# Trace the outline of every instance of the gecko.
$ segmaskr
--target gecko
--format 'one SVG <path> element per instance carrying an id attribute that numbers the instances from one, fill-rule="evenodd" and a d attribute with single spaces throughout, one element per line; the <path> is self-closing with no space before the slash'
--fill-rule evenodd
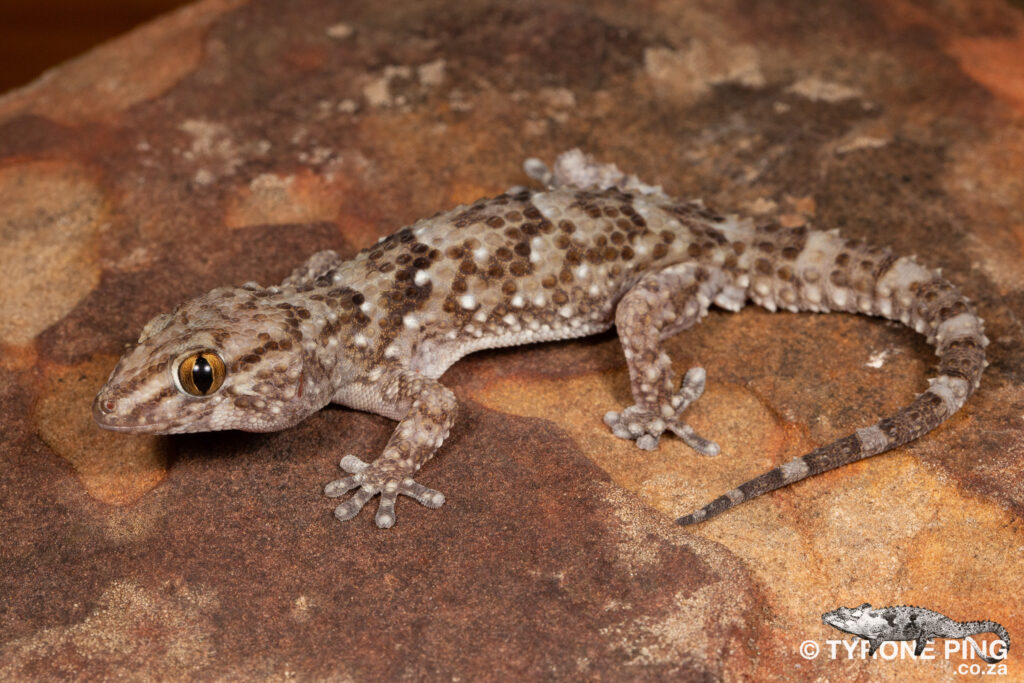
<path id="1" fill-rule="evenodd" d="M 99 426 L 120 432 L 168 434 L 229 429 L 263 432 L 289 428 L 332 402 L 398 421 L 380 456 L 369 463 L 350 453 L 339 462 L 346 475 L 325 485 L 326 497 L 346 497 L 333 511 L 339 520 L 353 519 L 371 498 L 380 495 L 375 520 L 381 529 L 393 526 L 398 495 L 410 497 L 429 508 L 441 507 L 445 495 L 414 481 L 418 471 L 441 447 L 457 417 L 457 397 L 438 380 L 457 359 L 478 350 L 593 335 L 615 327 L 625 357 L 634 404 L 602 416 L 612 434 L 650 451 L 670 432 L 701 455 L 716 456 L 721 448 L 686 423 L 683 412 L 704 392 L 706 371 L 693 366 L 679 380 L 662 342 L 704 319 L 712 305 L 735 312 L 751 302 L 771 311 L 856 312 L 900 321 L 927 337 L 939 357 L 938 374 L 908 407 L 750 480 L 676 521 L 685 525 L 708 519 L 742 502 L 813 475 L 895 448 L 927 433 L 955 413 L 978 386 L 985 364 L 983 322 L 957 288 L 938 272 L 884 248 L 804 226 L 786 227 L 718 213 L 700 202 L 675 200 L 660 189 L 576 149 L 560 154 L 551 168 L 533 158 L 523 168 L 542 188 L 514 187 L 505 193 L 417 221 L 347 259 L 331 250 L 318 252 L 276 286 L 219 287 L 147 322 L 134 346 L 124 353 L 92 405 Z"/>
<path id="2" fill-rule="evenodd" d="M 884 641 L 916 641 L 914 656 L 920 656 L 929 642 L 935 638 L 961 639 L 984 633 L 995 633 L 1002 642 L 1003 651 L 1000 657 L 986 656 L 973 640 L 969 641 L 979 657 L 989 664 L 997 663 L 1007 656 L 1010 646 L 1010 635 L 1000 624 L 990 621 L 957 622 L 942 614 L 925 608 L 910 606 L 893 606 L 873 609 L 868 602 L 854 608 L 840 607 L 822 615 L 822 622 L 844 632 L 867 639 L 870 643 L 869 656 L 873 656 Z"/>

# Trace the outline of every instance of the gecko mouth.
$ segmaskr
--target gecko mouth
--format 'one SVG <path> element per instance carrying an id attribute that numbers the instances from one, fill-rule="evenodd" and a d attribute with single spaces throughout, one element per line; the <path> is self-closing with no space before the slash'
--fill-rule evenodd
<path id="1" fill-rule="evenodd" d="M 159 425 L 140 424 L 128 422 L 122 417 L 106 413 L 102 408 L 98 400 L 93 403 L 93 418 L 97 425 L 106 430 L 125 433 L 139 433 L 159 431 Z"/>
<path id="2" fill-rule="evenodd" d="M 117 424 L 109 422 L 103 421 L 94 418 L 97 424 L 105 430 L 122 433 L 133 433 L 137 434 L 146 433 L 165 433 L 167 432 L 158 425 Z"/>
<path id="3" fill-rule="evenodd" d="M 106 430 L 120 433 L 164 435 L 182 433 L 193 431 L 201 431 L 202 427 L 190 430 L 186 426 L 164 423 L 146 423 L 120 418 L 102 415 L 94 409 L 93 417 L 98 426 Z"/>
<path id="4" fill-rule="evenodd" d="M 852 633 L 846 627 L 846 623 L 834 617 L 829 618 L 830 615 L 825 614 L 822 618 L 823 623 L 839 630 L 848 633 Z"/>

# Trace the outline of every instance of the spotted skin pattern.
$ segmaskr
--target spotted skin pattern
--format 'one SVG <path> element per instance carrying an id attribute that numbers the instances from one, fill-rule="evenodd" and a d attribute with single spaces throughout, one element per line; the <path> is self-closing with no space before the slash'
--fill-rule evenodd
<path id="1" fill-rule="evenodd" d="M 930 640 L 937 638 L 961 639 L 984 633 L 994 633 L 1002 642 L 1001 657 L 986 656 L 974 641 L 970 641 L 977 655 L 990 665 L 1006 659 L 1010 646 L 1010 635 L 1000 624 L 990 621 L 957 622 L 937 612 L 925 608 L 910 606 L 893 606 L 881 608 L 872 608 L 869 602 L 855 608 L 840 607 L 822 615 L 822 622 L 841 631 L 869 640 L 869 656 L 873 656 L 884 641 L 915 641 L 915 656 L 921 656 Z"/>
<path id="2" fill-rule="evenodd" d="M 985 364 L 983 324 L 953 284 L 911 259 L 828 232 L 764 225 L 719 215 L 697 202 L 681 202 L 574 149 L 559 156 L 552 171 L 535 159 L 524 166 L 546 189 L 517 189 L 416 222 L 346 260 L 331 251 L 317 253 L 278 286 L 221 287 L 147 323 L 136 346 L 124 355 L 94 402 L 94 418 L 103 427 L 127 432 L 174 433 L 229 429 L 272 431 L 292 426 L 332 402 L 399 421 L 381 456 L 369 464 L 352 455 L 340 462 L 348 475 L 325 486 L 328 497 L 352 495 L 335 509 L 338 519 L 352 519 L 375 494 L 381 497 L 375 522 L 383 528 L 394 525 L 396 496 L 406 495 L 431 508 L 443 505 L 444 496 L 413 481 L 414 474 L 440 449 L 456 417 L 457 399 L 437 379 L 459 358 L 481 349 L 586 336 L 616 327 L 625 353 L 635 404 L 603 418 L 614 434 L 650 451 L 670 431 L 703 455 L 717 455 L 719 447 L 686 424 L 682 413 L 704 390 L 705 370 L 692 367 L 679 383 L 662 341 L 698 323 L 712 304 L 736 312 L 749 301 L 771 310 L 860 312 L 902 321 L 929 338 L 940 358 L 939 376 L 906 409 L 764 474 L 677 521 L 684 524 L 700 521 L 775 488 L 895 447 L 921 436 L 955 413 L 977 386 Z M 189 394 L 177 374 L 184 361 L 198 353 L 224 362 L 223 382 L 203 397 Z"/>

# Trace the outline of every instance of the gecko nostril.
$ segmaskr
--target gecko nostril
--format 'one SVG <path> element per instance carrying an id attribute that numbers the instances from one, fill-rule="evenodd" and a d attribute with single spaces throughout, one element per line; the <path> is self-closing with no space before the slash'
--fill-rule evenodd
<path id="1" fill-rule="evenodd" d="M 117 405 L 115 399 L 111 398 L 108 398 L 97 401 L 96 405 L 100 413 L 107 414 L 113 413 L 115 410 Z"/>

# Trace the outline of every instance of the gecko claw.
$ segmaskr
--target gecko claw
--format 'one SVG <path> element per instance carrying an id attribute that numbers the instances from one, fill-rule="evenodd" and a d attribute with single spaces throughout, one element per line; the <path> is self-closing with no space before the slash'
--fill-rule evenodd
<path id="1" fill-rule="evenodd" d="M 394 477 L 394 472 L 375 474 L 367 471 L 372 466 L 353 455 L 347 455 L 340 463 L 341 468 L 352 475 L 328 483 L 323 490 L 327 497 L 340 497 L 354 489 L 358 489 L 351 497 L 336 507 L 334 513 L 339 520 L 346 521 L 354 518 L 371 498 L 379 493 L 381 497 L 375 517 L 375 522 L 379 528 L 391 528 L 396 522 L 395 505 L 398 495 L 404 495 L 412 498 L 426 507 L 433 509 L 441 507 L 445 501 L 444 495 L 438 491 L 418 484 L 410 477 L 399 479 Z"/>

